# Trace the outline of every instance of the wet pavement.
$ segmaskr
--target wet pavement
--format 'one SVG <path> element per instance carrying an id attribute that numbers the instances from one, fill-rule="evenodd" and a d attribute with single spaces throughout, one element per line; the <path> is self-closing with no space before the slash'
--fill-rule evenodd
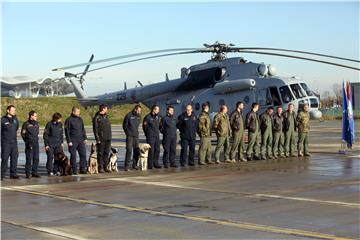
<path id="1" fill-rule="evenodd" d="M 296 158 L 203 166 L 187 167 L 183 168 L 125 172 L 120 169 L 120 173 L 58 177 L 46 177 L 45 171 L 46 154 L 41 154 L 40 179 L 24 179 L 24 146 L 20 140 L 19 174 L 23 177 L 19 180 L 6 179 L 1 185 L 1 239 L 310 239 L 357 239 L 360 235 L 359 225 L 360 221 L 360 148 L 357 144 L 352 152 L 339 155 L 341 132 L 341 121 L 330 121 L 328 122 L 312 122 L 310 149 L 313 155 L 309 158 Z M 120 126 L 114 126 L 114 138 L 113 145 L 119 148 L 119 166 L 122 167 L 124 156 L 124 136 Z M 90 127 L 88 136 L 92 135 Z M 88 144 L 92 142 L 90 137 Z"/>

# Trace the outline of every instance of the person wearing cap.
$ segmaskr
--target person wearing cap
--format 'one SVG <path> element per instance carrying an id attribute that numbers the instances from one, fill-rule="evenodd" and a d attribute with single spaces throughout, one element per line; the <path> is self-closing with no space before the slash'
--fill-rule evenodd
<path id="1" fill-rule="evenodd" d="M 107 112 L 108 114 L 108 108 L 105 104 L 101 104 L 100 106 L 99 104 L 99 110 L 95 115 L 93 119 L 93 130 L 95 137 L 95 138 L 97 145 L 97 153 L 98 169 L 99 173 L 103 173 L 104 171 L 108 172 L 107 168 L 109 156 L 111 145 L 112 134 L 111 129 L 111 124 L 108 117 Z"/>

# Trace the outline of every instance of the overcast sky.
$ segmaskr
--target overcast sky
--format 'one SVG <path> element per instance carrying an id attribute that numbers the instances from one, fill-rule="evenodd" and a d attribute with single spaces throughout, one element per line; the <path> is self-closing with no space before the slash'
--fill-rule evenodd
<path id="1" fill-rule="evenodd" d="M 87 61 L 93 52 L 95 59 L 106 58 L 136 52 L 169 48 L 192 47 L 202 47 L 202 43 L 212 43 L 218 40 L 226 43 L 231 42 L 240 47 L 267 47 L 284 48 L 311 51 L 350 58 L 359 59 L 359 1 L 349 2 L 234 2 L 222 3 L 218 2 L 190 3 L 126 3 L 120 2 L 104 3 L 38 2 L 40 3 L 2 2 L 2 74 L 6 79 L 22 76 L 34 80 L 47 76 L 59 76 L 50 72 L 53 68 Z M 139 80 L 145 84 L 164 80 L 167 72 L 170 78 L 179 78 L 181 67 L 206 61 L 211 56 L 207 54 L 190 55 L 171 57 L 128 64 L 88 74 L 84 89 L 91 95 L 122 89 L 124 80 L 130 88 Z M 240 54 L 250 61 L 275 65 L 282 76 L 300 76 L 315 90 L 321 93 L 331 89 L 332 83 L 340 83 L 344 80 L 359 81 L 359 72 L 317 63 L 268 56 Z"/>

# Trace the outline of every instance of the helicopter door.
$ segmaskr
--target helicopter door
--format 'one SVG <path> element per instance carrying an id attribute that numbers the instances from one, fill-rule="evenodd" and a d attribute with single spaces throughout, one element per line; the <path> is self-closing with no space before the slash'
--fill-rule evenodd
<path id="1" fill-rule="evenodd" d="M 281 102 L 280 97 L 278 92 L 277 87 L 269 87 L 269 89 L 273 103 L 274 106 L 280 106 L 281 104 Z"/>
<path id="2" fill-rule="evenodd" d="M 258 88 L 256 97 L 257 99 L 258 104 L 259 102 L 260 107 L 272 105 L 272 99 L 269 88 L 265 88 L 263 89 L 259 89 Z"/>

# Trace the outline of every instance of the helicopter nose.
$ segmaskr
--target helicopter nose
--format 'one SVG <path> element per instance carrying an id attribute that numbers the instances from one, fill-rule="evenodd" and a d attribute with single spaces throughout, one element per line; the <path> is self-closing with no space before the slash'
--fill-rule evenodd
<path id="1" fill-rule="evenodd" d="M 310 118 L 313 119 L 320 119 L 322 116 L 322 112 L 317 109 L 314 109 L 310 111 Z"/>

